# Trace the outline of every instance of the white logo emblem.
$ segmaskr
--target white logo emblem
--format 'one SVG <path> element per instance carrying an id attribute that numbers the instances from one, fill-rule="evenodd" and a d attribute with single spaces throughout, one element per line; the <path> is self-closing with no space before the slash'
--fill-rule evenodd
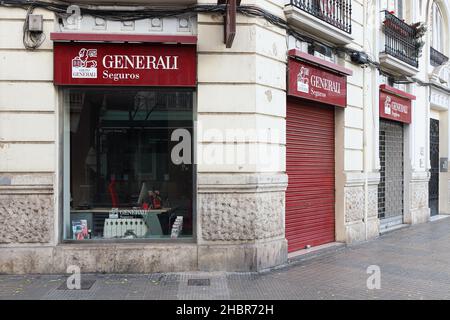
<path id="1" fill-rule="evenodd" d="M 72 78 L 85 79 L 97 79 L 97 60 L 96 62 L 97 54 L 97 49 L 86 49 L 84 48 L 79 51 L 79 55 L 72 60 Z"/>
<path id="2" fill-rule="evenodd" d="M 297 78 L 297 91 L 305 93 L 309 93 L 309 81 L 308 76 L 309 78 L 310 71 L 308 68 L 302 67 L 301 68 Z"/>
<path id="3" fill-rule="evenodd" d="M 385 114 L 387 115 L 391 115 L 392 113 L 391 101 L 391 97 L 387 96 L 385 103 Z"/>

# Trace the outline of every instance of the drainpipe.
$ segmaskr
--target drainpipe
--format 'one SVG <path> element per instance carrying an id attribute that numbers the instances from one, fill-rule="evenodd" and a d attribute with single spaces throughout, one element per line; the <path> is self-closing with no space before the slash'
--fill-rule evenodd
<path id="1" fill-rule="evenodd" d="M 379 78 L 376 70 L 372 69 L 369 71 L 365 68 L 363 80 L 363 101 L 364 105 L 363 122 L 363 136 L 364 186 L 365 204 L 364 211 L 365 239 L 367 242 L 369 233 L 368 228 L 369 192 L 369 175 L 373 168 L 379 168 L 379 155 L 378 151 L 379 146 L 378 135 L 378 129 L 379 115 L 378 110 L 379 101 L 378 97 L 379 89 Z M 377 35 L 380 30 L 380 18 L 379 14 L 380 10 L 378 1 L 368 1 L 365 10 L 367 10 L 364 15 L 367 25 L 372 25 L 372 28 L 364 28 L 364 50 L 367 52 L 372 52 L 377 62 L 380 50 L 380 44 Z M 374 44 L 372 49 L 367 43 Z M 367 42 L 366 39 L 371 39 L 372 41 Z M 373 135 L 369 135 L 372 131 Z"/>

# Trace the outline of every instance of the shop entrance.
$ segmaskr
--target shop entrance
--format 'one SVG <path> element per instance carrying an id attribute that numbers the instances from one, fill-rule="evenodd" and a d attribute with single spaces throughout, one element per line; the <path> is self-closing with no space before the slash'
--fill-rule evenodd
<path id="1" fill-rule="evenodd" d="M 289 184 L 286 196 L 286 234 L 289 252 L 293 252 L 304 249 L 309 246 L 317 246 L 330 243 L 335 241 L 335 112 L 334 107 L 298 100 L 300 101 L 288 101 L 287 110 L 287 172 L 289 179 Z"/>
<path id="2" fill-rule="evenodd" d="M 379 217 L 381 221 L 381 230 L 387 229 L 394 226 L 403 224 L 404 206 L 404 142 L 403 123 L 393 121 L 384 119 L 380 119 L 380 141 L 381 179 L 378 192 L 379 198 L 378 202 L 379 208 Z"/>
<path id="3" fill-rule="evenodd" d="M 288 70 L 288 94 L 286 122 L 286 169 L 289 180 L 286 196 L 286 237 L 288 241 L 288 252 L 294 252 L 331 243 L 336 240 L 336 231 L 335 202 L 336 198 L 335 171 L 336 160 L 335 149 L 335 114 L 336 108 L 345 108 L 347 104 L 347 76 L 352 75 L 352 71 L 347 69 L 294 49 L 289 52 L 290 56 Z"/>
<path id="4" fill-rule="evenodd" d="M 434 119 L 430 119 L 430 149 L 431 171 L 430 169 L 431 177 L 429 183 L 429 205 L 431 212 L 431 216 L 439 215 L 439 174 L 440 170 L 439 149 L 439 121 Z"/>

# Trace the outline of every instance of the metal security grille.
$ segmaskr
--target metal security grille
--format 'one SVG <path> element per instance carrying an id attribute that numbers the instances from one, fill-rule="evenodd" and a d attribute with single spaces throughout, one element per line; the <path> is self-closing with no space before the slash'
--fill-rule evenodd
<path id="1" fill-rule="evenodd" d="M 351 0 L 291 0 L 290 4 L 314 16 L 319 19 L 324 21 L 333 26 L 341 30 L 351 34 L 352 30 L 352 5 Z"/>
<path id="2" fill-rule="evenodd" d="M 379 185 L 379 217 L 382 221 L 382 225 L 387 227 L 403 223 L 404 191 L 404 161 L 403 124 L 387 120 L 380 120 L 380 148 L 381 170 L 381 181 Z"/>
<path id="3" fill-rule="evenodd" d="M 429 204 L 431 211 L 431 215 L 435 216 L 439 214 L 439 173 L 440 169 L 439 148 L 439 121 L 431 118 L 430 123 L 430 149 L 431 171 L 430 169 L 431 176 L 429 184 Z"/>

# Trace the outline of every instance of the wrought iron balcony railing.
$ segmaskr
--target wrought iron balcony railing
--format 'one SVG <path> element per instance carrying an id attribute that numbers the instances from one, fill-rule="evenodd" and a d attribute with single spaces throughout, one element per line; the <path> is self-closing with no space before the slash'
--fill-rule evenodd
<path id="1" fill-rule="evenodd" d="M 449 61 L 449 57 L 448 57 L 439 51 L 431 47 L 430 50 L 431 50 L 430 55 L 430 61 L 432 66 L 437 67 L 442 65 L 448 62 Z"/>
<path id="2" fill-rule="evenodd" d="M 387 11 L 384 11 L 385 15 L 385 18 L 383 27 L 385 35 L 385 53 L 390 55 L 414 67 L 418 68 L 419 54 L 419 50 L 416 39 L 417 32 L 415 28 Z"/>
<path id="3" fill-rule="evenodd" d="M 347 33 L 351 34 L 352 30 L 352 22 L 351 18 L 352 10 L 351 0 L 291 0 L 291 5 L 292 5 L 339 29 Z"/>

